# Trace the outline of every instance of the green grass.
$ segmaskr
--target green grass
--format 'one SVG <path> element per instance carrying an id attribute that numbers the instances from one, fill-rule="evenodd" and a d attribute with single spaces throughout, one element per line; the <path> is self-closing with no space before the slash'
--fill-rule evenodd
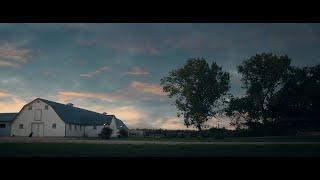
<path id="1" fill-rule="evenodd" d="M 306 137 L 300 136 L 272 136 L 268 137 L 225 137 L 224 139 L 206 138 L 201 138 L 197 137 L 191 138 L 175 138 L 161 137 L 157 138 L 151 137 L 134 137 L 124 138 L 110 139 L 113 140 L 119 140 L 146 141 L 172 141 L 193 142 L 320 142 L 320 137 L 314 136 Z M 92 139 L 96 139 L 98 138 L 94 138 Z"/>
<path id="2" fill-rule="evenodd" d="M 60 144 L 52 143 L 0 143 L 0 157 L 48 157 L 46 156 L 54 157 L 92 157 L 96 156 L 115 157 L 204 157 L 211 156 L 215 157 L 219 156 L 226 157 L 320 157 L 320 145 L 126 145 L 104 144 L 67 144 L 58 143 Z"/>

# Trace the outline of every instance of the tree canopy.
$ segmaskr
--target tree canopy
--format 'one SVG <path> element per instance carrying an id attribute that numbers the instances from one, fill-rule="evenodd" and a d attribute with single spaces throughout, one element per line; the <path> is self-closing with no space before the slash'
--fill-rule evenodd
<path id="1" fill-rule="evenodd" d="M 234 97 L 230 99 L 229 106 L 226 111 L 228 116 L 232 117 L 237 116 L 242 116 L 245 120 L 245 125 L 252 128 L 259 126 L 260 122 L 265 124 L 272 121 L 270 113 L 270 107 L 272 100 L 277 92 L 281 89 L 287 77 L 287 74 L 290 68 L 291 59 L 286 55 L 282 56 L 278 56 L 273 54 L 261 53 L 263 54 L 257 54 L 242 62 L 242 64 L 238 66 L 238 72 L 242 76 L 241 80 L 244 86 L 242 88 L 246 89 L 246 95 L 243 97 Z M 239 117 L 235 118 L 239 120 Z"/>
<path id="2" fill-rule="evenodd" d="M 232 125 L 239 126 L 244 125 L 252 129 L 263 127 L 278 128 L 276 123 L 283 119 L 292 117 L 294 118 L 301 117 L 304 119 L 309 118 L 313 119 L 318 116 L 320 104 L 320 65 L 300 68 L 291 66 L 291 60 L 287 55 L 281 56 L 263 53 L 262 54 L 258 54 L 246 60 L 238 67 L 238 71 L 242 76 L 242 81 L 246 90 L 246 95 L 243 97 L 232 97 L 226 110 L 226 114 L 234 120 Z M 239 124 L 240 117 L 244 120 L 244 124 Z M 294 127 L 299 129 L 301 127 Z"/>
<path id="3" fill-rule="evenodd" d="M 201 132 L 205 122 L 219 111 L 226 100 L 230 86 L 230 77 L 229 73 L 223 71 L 214 61 L 210 66 L 204 58 L 187 59 L 187 63 L 181 68 L 169 72 L 169 75 L 161 79 L 161 84 L 163 87 L 164 92 L 166 92 L 170 98 L 175 98 L 175 104 L 178 110 L 178 117 L 183 116 L 184 118 L 184 123 L 187 127 L 192 126 L 196 127 Z"/>

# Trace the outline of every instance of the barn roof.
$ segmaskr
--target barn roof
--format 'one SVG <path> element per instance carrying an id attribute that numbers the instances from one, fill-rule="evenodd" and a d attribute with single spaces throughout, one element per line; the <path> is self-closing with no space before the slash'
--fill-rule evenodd
<path id="1" fill-rule="evenodd" d="M 13 121 L 15 117 L 18 113 L 0 113 L 0 121 L 3 122 L 9 122 Z"/>
<path id="2" fill-rule="evenodd" d="M 118 129 L 123 128 L 127 130 L 128 130 L 127 126 L 120 120 L 116 118 L 116 119 L 115 123 L 116 121 L 116 125 Z"/>
<path id="3" fill-rule="evenodd" d="M 90 125 L 97 125 L 110 124 L 114 115 L 107 115 L 87 110 L 72 106 L 59 103 L 51 101 L 45 99 L 37 98 L 40 100 L 51 106 L 61 119 L 67 123 L 73 124 Z M 126 127 L 122 121 L 116 118 L 115 117 L 116 120 L 117 128 L 120 128 L 120 126 Z"/>

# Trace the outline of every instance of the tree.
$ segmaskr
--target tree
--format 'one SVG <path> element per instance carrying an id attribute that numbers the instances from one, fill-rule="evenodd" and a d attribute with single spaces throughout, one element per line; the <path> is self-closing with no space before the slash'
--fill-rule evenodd
<path id="1" fill-rule="evenodd" d="M 170 98 L 175 98 L 175 104 L 178 110 L 177 116 L 180 117 L 182 114 L 184 118 L 184 123 L 187 127 L 192 126 L 196 127 L 200 133 L 204 126 L 204 123 L 218 112 L 226 101 L 227 93 L 229 89 L 230 77 L 229 73 L 222 71 L 222 68 L 214 62 L 210 66 L 204 58 L 198 58 L 194 59 L 189 59 L 183 67 L 169 72 L 169 75 L 161 79 L 161 84 L 163 87 L 164 92 L 166 92 Z"/>
<path id="2" fill-rule="evenodd" d="M 101 132 L 101 137 L 104 139 L 109 139 L 110 138 L 113 131 L 110 127 L 104 127 Z"/>
<path id="3" fill-rule="evenodd" d="M 278 56 L 273 54 L 261 53 L 263 54 L 258 54 L 246 60 L 240 65 L 238 67 L 238 71 L 242 76 L 241 80 L 244 84 L 243 88 L 247 89 L 246 90 L 246 96 L 241 98 L 236 98 L 230 101 L 229 111 L 236 111 L 246 113 L 247 126 L 251 127 L 260 127 L 259 123 L 267 124 L 273 122 L 271 114 L 269 110 L 271 102 L 275 95 L 283 86 L 290 68 L 291 59 L 286 55 L 282 56 Z M 239 106 L 239 102 L 244 102 L 244 105 Z"/>
<path id="4" fill-rule="evenodd" d="M 251 112 L 251 106 L 252 101 L 247 97 L 239 98 L 231 97 L 230 102 L 229 100 L 229 105 L 225 110 L 225 115 L 229 117 L 231 121 L 230 125 L 236 127 L 236 130 L 239 130 L 244 128 L 247 127 L 247 122 L 251 121 L 250 120 L 250 118 L 248 115 L 250 112 L 253 113 L 255 112 Z"/>
<path id="5" fill-rule="evenodd" d="M 128 137 L 128 131 L 126 129 L 122 128 L 121 128 L 119 132 L 120 133 L 120 137 Z"/>
<path id="6" fill-rule="evenodd" d="M 295 68 L 291 68 L 289 74 L 283 87 L 274 97 L 271 105 L 270 110 L 272 113 L 272 117 L 276 119 L 285 118 L 297 118 L 308 119 L 316 122 L 318 118 L 320 110 L 320 65 L 318 65 L 311 67 Z M 320 124 L 318 121 L 317 123 L 313 123 L 312 128 L 319 128 Z M 304 128 L 304 125 L 294 127 L 296 130 L 300 130 Z M 284 127 L 289 129 L 293 127 L 291 127 Z"/>

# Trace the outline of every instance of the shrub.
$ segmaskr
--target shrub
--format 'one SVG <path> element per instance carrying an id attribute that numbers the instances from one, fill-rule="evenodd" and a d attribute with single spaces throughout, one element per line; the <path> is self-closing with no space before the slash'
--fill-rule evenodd
<path id="1" fill-rule="evenodd" d="M 104 139 L 109 139 L 111 136 L 113 130 L 112 129 L 108 127 L 104 127 L 101 132 L 101 137 Z"/>
<path id="2" fill-rule="evenodd" d="M 122 128 L 121 128 L 119 132 L 121 138 L 124 137 L 128 137 L 128 131 L 126 129 Z"/>

